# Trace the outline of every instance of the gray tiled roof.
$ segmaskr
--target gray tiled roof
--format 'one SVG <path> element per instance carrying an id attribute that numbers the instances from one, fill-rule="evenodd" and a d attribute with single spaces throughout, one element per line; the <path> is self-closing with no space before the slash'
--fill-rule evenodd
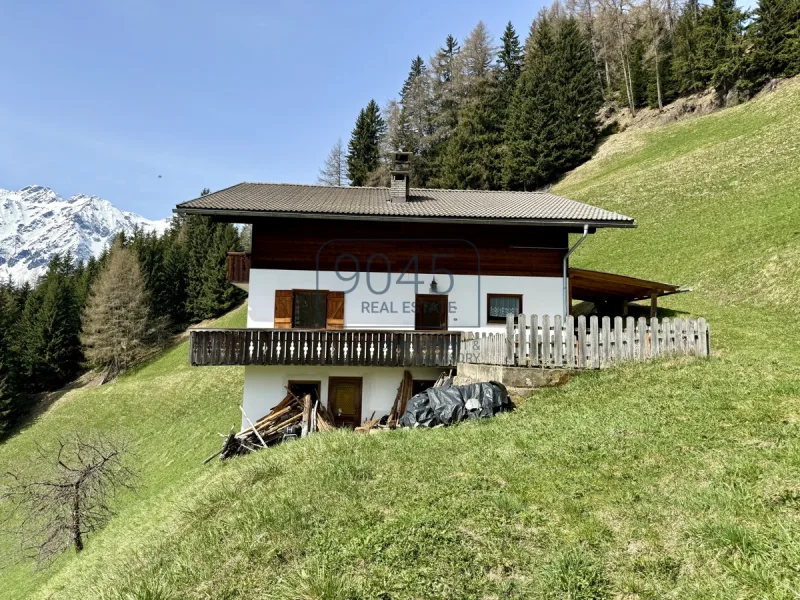
<path id="1" fill-rule="evenodd" d="M 634 220 L 630 217 L 545 192 L 523 192 L 419 189 L 411 188 L 408 202 L 391 202 L 389 188 L 351 187 L 338 187 L 310 185 L 257 183 L 242 183 L 178 205 L 175 212 L 242 215 L 301 213 L 306 214 L 401 218 L 557 222 L 617 227 L 634 226 Z"/>

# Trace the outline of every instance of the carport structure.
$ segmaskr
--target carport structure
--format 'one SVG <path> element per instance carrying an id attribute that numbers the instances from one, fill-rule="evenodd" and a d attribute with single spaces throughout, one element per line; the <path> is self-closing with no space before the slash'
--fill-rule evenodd
<path id="1" fill-rule="evenodd" d="M 602 312 L 607 313 L 614 312 L 618 314 L 627 315 L 629 302 L 645 300 L 650 300 L 650 317 L 656 317 L 659 297 L 691 291 L 679 285 L 647 280 L 618 274 L 575 268 L 569 268 L 569 275 L 570 304 L 573 299 L 591 302 Z"/>

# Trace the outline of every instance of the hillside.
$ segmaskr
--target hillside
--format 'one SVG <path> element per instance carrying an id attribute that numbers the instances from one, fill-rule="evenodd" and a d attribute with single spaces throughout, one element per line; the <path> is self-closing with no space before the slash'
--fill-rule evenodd
<path id="1" fill-rule="evenodd" d="M 358 436 L 343 432 L 321 435 L 227 463 L 199 464 L 219 443 L 213 432 L 230 427 L 241 391 L 241 373 L 234 369 L 188 369 L 185 344 L 109 387 L 70 391 L 37 423 L 0 446 L 0 462 L 25 460 L 35 439 L 45 440 L 73 426 L 126 431 L 138 440 L 143 481 L 139 494 L 123 498 L 118 517 L 92 540 L 81 557 L 65 556 L 51 572 L 33 573 L 21 565 L 3 573 L 0 597 L 67 598 L 550 598 L 796 598 L 800 547 L 800 329 L 791 311 L 798 302 L 800 151 L 800 79 L 757 101 L 723 112 L 654 130 L 625 132 L 608 140 L 593 160 L 568 176 L 556 192 L 637 217 L 639 229 L 599 233 L 583 244 L 574 264 L 691 285 L 696 291 L 664 299 L 664 308 L 709 318 L 715 355 L 710 361 L 665 361 L 582 375 L 561 388 L 542 391 L 513 414 L 447 429 Z M 241 311 L 227 320 L 241 322 Z"/>
<path id="2" fill-rule="evenodd" d="M 87 261 L 90 256 L 98 256 L 113 240 L 114 236 L 121 232 L 131 234 L 136 228 L 163 233 L 169 225 L 169 219 L 152 221 L 133 213 L 119 210 L 107 200 L 94 196 L 76 195 L 64 200 L 51 189 L 40 186 L 28 186 L 17 191 L 0 190 L 0 280 L 6 280 L 10 277 L 16 282 L 33 281 L 46 270 L 47 264 L 55 254 L 63 254 L 70 250 L 76 260 Z"/>

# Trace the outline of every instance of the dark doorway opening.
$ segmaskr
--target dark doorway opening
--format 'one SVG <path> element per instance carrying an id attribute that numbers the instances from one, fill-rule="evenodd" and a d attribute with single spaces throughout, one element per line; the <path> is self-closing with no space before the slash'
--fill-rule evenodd
<path id="1" fill-rule="evenodd" d="M 321 394 L 321 381 L 288 381 L 288 389 L 296 396 L 301 399 L 307 394 L 311 395 L 312 404 L 320 400 Z"/>

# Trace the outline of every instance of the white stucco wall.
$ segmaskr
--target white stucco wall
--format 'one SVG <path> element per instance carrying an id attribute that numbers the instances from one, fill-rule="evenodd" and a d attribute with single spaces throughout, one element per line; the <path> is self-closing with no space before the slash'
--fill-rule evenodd
<path id="1" fill-rule="evenodd" d="M 362 421 L 369 418 L 374 410 L 376 417 L 381 417 L 390 411 L 405 370 L 409 370 L 415 380 L 435 380 L 443 370 L 439 368 L 410 368 L 339 366 L 311 366 L 285 365 L 281 366 L 245 366 L 245 374 L 243 408 L 251 420 L 255 421 L 268 413 L 286 394 L 286 387 L 289 381 L 321 381 L 321 401 L 327 407 L 329 377 L 359 377 L 363 379 L 362 388 Z M 242 428 L 249 426 L 243 417 Z"/>
<path id="2" fill-rule="evenodd" d="M 451 330 L 475 331 L 502 328 L 501 324 L 487 323 L 487 293 L 523 294 L 523 312 L 527 314 L 560 314 L 563 309 L 563 290 L 561 277 L 529 277 L 453 275 L 453 286 L 447 296 L 451 306 L 448 325 Z M 432 274 L 418 274 L 422 283 L 416 290 L 414 285 L 397 283 L 399 274 L 391 274 L 391 283 L 383 294 L 375 294 L 368 287 L 366 273 L 360 273 L 358 286 L 345 297 L 345 327 L 368 329 L 414 329 L 414 315 L 412 305 L 416 293 L 429 294 Z M 273 328 L 275 290 L 299 289 L 345 291 L 353 286 L 353 281 L 344 281 L 334 272 L 251 269 L 250 274 L 248 312 L 248 328 Z M 380 291 L 386 288 L 387 274 L 375 273 L 370 276 L 373 290 Z M 439 292 L 444 292 L 450 284 L 448 275 L 436 274 Z M 350 278 L 354 273 L 341 273 L 342 278 Z"/>

